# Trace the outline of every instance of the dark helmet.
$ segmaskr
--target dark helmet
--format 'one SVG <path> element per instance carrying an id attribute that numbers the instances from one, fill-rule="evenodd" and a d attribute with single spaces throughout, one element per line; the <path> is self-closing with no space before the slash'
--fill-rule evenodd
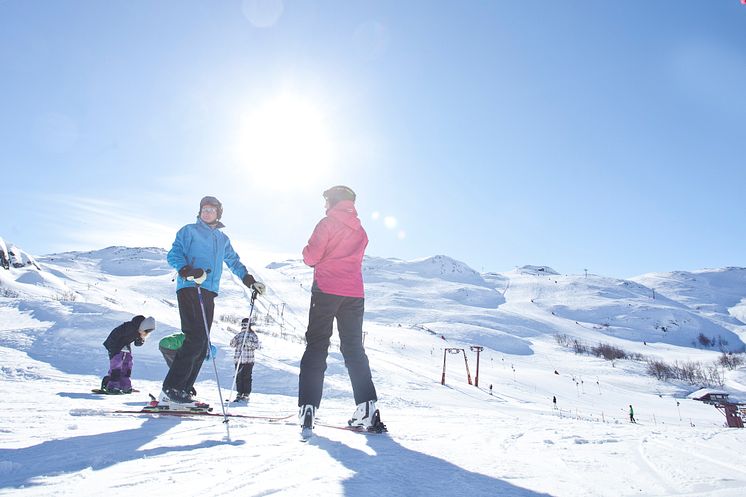
<path id="1" fill-rule="evenodd" d="M 250 329 L 252 329 L 252 325 L 255 325 L 257 322 L 257 316 L 255 315 L 250 318 L 252 319 L 247 318 L 243 318 L 241 322 L 241 331 L 247 331 Z"/>
<path id="2" fill-rule="evenodd" d="M 323 196 L 329 203 L 329 206 L 332 207 L 340 201 L 345 200 L 350 200 L 354 202 L 356 199 L 356 195 L 354 191 L 350 188 L 346 186 L 342 185 L 338 185 L 327 189 L 329 190 L 324 191 Z"/>
<path id="3" fill-rule="evenodd" d="M 223 208 L 221 203 L 216 197 L 212 196 L 204 196 L 200 202 L 200 211 L 205 205 L 209 205 L 217 207 L 217 218 L 219 221 L 222 217 L 223 212 Z"/>

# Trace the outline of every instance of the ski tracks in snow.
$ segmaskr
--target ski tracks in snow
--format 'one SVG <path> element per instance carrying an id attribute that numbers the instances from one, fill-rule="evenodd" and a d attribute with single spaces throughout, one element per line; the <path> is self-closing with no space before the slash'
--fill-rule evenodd
<path id="1" fill-rule="evenodd" d="M 665 489 L 665 495 L 678 496 L 694 496 L 717 489 L 722 490 L 723 495 L 746 496 L 746 470 L 744 466 L 746 458 L 742 457 L 739 461 L 725 461 L 714 444 L 698 444 L 694 447 L 691 440 L 671 440 L 663 435 L 653 437 L 649 436 L 640 441 L 638 447 L 642 469 L 655 478 Z M 728 473 L 731 477 L 723 478 L 722 473 Z M 715 455 L 709 455 L 707 451 L 714 451 Z M 715 470 L 719 467 L 726 471 Z"/>

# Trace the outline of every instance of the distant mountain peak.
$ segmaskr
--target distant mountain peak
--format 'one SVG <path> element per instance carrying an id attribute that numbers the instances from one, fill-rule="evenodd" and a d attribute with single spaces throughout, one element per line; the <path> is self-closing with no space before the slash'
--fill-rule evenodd
<path id="1" fill-rule="evenodd" d="M 37 270 L 41 270 L 35 259 L 29 254 L 12 243 L 6 243 L 4 239 L 0 236 L 0 268 L 5 269 L 10 269 L 11 266 L 15 268 L 23 268 L 29 266 L 36 268 Z"/>
<path id="2" fill-rule="evenodd" d="M 524 274 L 535 274 L 542 275 L 540 274 L 555 275 L 559 275 L 559 273 L 552 268 L 548 266 L 524 265 L 517 269 L 518 272 Z"/>
<path id="3" fill-rule="evenodd" d="M 385 259 L 375 258 L 367 261 L 364 265 L 364 272 L 375 270 L 386 270 L 415 275 L 424 278 L 437 278 L 453 282 L 473 284 L 483 286 L 485 282 L 480 274 L 465 263 L 444 255 L 437 255 L 428 257 L 406 261 L 395 259 Z"/>

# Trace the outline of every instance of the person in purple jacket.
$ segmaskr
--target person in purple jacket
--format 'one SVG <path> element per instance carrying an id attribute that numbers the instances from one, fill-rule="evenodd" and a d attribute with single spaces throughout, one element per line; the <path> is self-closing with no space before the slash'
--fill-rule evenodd
<path id="1" fill-rule="evenodd" d="M 341 350 L 350 378 L 357 409 L 348 423 L 352 426 L 381 432 L 386 428 L 380 420 L 380 411 L 376 408 L 377 394 L 372 380 L 369 362 L 362 342 L 362 329 L 364 309 L 364 291 L 362 273 L 362 261 L 368 238 L 357 215 L 354 203 L 356 198 L 354 191 L 348 187 L 339 185 L 326 190 L 323 195 L 326 201 L 326 216 L 317 224 L 303 252 L 304 263 L 314 268 L 314 274 L 305 349 L 300 365 L 298 405 L 300 409 L 299 418 L 304 431 L 313 429 L 314 419 L 321 400 L 326 362 L 335 318 L 340 338 Z"/>

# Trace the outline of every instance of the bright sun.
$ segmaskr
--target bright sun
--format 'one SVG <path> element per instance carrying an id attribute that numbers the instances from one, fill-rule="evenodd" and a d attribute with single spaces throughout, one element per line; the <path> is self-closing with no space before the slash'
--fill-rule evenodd
<path id="1" fill-rule="evenodd" d="M 332 141 L 324 114 L 311 102 L 299 96 L 291 94 L 284 94 L 270 100 L 250 111 L 244 116 L 239 136 L 239 159 L 242 166 L 246 167 L 253 181 L 278 190 L 287 190 L 308 185 L 323 177 L 330 168 L 334 158 Z"/>

